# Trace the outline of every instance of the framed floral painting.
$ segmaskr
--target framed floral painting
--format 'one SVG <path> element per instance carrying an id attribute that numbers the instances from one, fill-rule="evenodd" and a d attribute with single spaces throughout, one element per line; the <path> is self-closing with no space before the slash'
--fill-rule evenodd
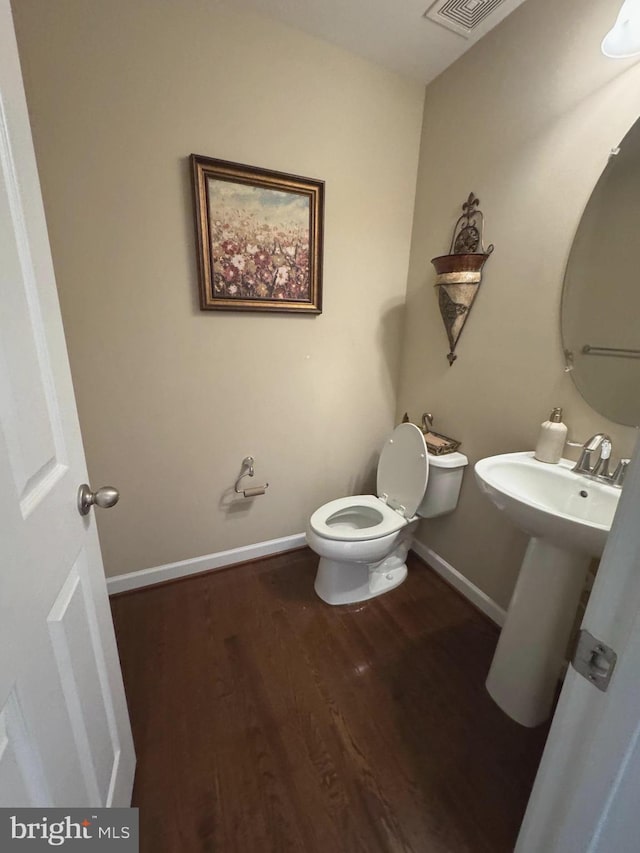
<path id="1" fill-rule="evenodd" d="M 322 309 L 322 263 L 324 182 L 191 154 L 195 215 L 201 309 L 307 313 L 320 314 Z"/>

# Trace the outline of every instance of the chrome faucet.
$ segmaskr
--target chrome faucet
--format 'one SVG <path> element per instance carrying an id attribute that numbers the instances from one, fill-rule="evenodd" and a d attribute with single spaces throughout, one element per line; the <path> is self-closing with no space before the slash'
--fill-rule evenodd
<path id="1" fill-rule="evenodd" d="M 608 471 L 608 461 L 611 453 L 612 445 L 611 438 L 605 433 L 598 433 L 586 441 L 582 447 L 578 461 L 572 470 L 577 473 L 589 476 L 597 476 L 600 471 L 605 463 Z M 592 464 L 591 460 L 591 456 L 597 449 L 599 452 L 599 458 L 596 464 Z M 598 467 L 598 471 L 594 470 Z"/>
<path id="2" fill-rule="evenodd" d="M 626 473 L 627 466 L 630 460 L 626 459 L 621 460 L 612 474 L 609 467 L 612 449 L 612 439 L 605 433 L 598 433 L 586 441 L 582 447 L 578 461 L 572 470 L 576 473 L 616 486 L 621 487 Z M 598 460 L 592 464 L 592 454 L 598 451 Z"/>

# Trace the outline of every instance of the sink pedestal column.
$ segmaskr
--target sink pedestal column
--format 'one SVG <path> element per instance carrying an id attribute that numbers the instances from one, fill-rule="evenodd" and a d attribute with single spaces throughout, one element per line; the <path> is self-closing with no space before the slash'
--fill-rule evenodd
<path id="1" fill-rule="evenodd" d="M 557 685 L 565 659 L 566 649 L 590 562 L 590 557 L 561 549 L 540 539 L 532 538 L 528 546 L 486 683 L 487 690 L 496 703 L 513 719 L 525 726 L 532 727 L 542 723 L 550 716 Z"/>

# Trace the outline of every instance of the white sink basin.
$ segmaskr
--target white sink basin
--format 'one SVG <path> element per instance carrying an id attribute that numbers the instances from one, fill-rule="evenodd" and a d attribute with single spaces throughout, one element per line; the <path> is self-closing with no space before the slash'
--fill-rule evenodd
<path id="1" fill-rule="evenodd" d="M 475 465 L 475 474 L 480 487 L 498 509 L 502 510 L 514 524 L 531 536 L 541 538 L 557 546 L 594 557 L 601 556 L 616 509 L 621 489 L 575 474 L 571 470 L 575 463 L 563 459 L 557 466 L 534 460 L 532 451 L 499 455 L 481 460 Z"/>
<path id="2" fill-rule="evenodd" d="M 557 465 L 538 462 L 530 452 L 499 455 L 481 460 L 475 466 L 476 478 L 481 490 L 504 515 L 505 521 L 512 523 L 531 536 L 486 683 L 490 695 L 509 716 L 526 726 L 538 725 L 548 718 L 564 663 L 569 639 L 591 558 L 601 556 L 613 519 L 621 490 L 574 473 L 571 461 L 563 460 Z"/>

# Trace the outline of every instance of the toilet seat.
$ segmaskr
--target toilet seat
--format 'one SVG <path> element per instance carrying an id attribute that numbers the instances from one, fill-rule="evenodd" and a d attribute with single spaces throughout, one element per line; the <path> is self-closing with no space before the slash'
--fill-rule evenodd
<path id="1" fill-rule="evenodd" d="M 421 503 L 426 491 L 429 474 L 429 457 L 423 433 L 415 424 L 406 422 L 398 425 L 387 439 L 380 455 L 377 470 L 377 494 L 393 508 L 399 510 L 407 518 L 413 517 Z"/>
<path id="2" fill-rule="evenodd" d="M 401 423 L 386 441 L 380 456 L 377 471 L 377 483 L 378 497 L 371 495 L 362 495 L 336 499 L 325 504 L 315 511 L 310 518 L 309 526 L 318 536 L 335 541 L 354 542 L 378 539 L 397 532 L 413 518 L 425 494 L 429 471 L 428 453 L 422 431 L 412 423 Z"/>
<path id="3" fill-rule="evenodd" d="M 407 524 L 408 519 L 392 508 L 379 498 L 373 495 L 360 495 L 336 499 L 325 504 L 313 513 L 309 522 L 310 527 L 318 536 L 337 541 L 357 541 L 377 539 L 396 532 Z"/>

